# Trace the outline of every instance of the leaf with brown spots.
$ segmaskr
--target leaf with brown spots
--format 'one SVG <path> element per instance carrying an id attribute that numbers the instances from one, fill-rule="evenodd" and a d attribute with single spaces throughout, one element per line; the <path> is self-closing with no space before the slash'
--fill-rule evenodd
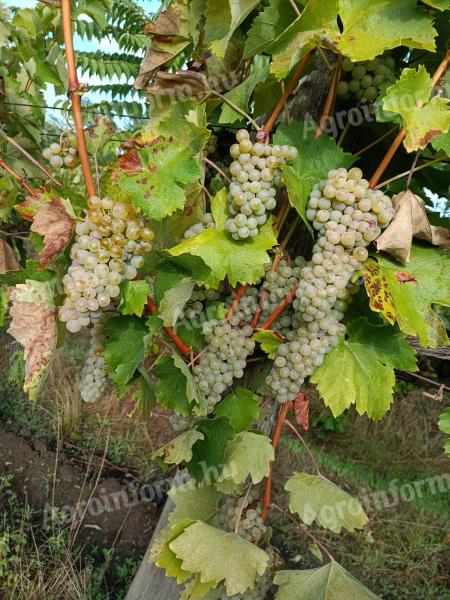
<path id="1" fill-rule="evenodd" d="M 381 271 L 377 262 L 368 259 L 364 264 L 363 278 L 368 296 L 369 296 L 370 306 L 373 311 L 382 313 L 392 325 L 395 321 L 395 311 L 393 298 L 390 292 L 388 284 Z"/>
<path id="2" fill-rule="evenodd" d="M 76 223 L 75 219 L 68 214 L 64 205 L 60 198 L 54 198 L 51 203 L 44 205 L 36 214 L 31 229 L 34 232 L 44 236 L 44 247 L 39 256 L 40 263 L 42 268 L 46 268 L 56 255 L 60 253 L 66 246 L 69 242 Z"/>
<path id="3" fill-rule="evenodd" d="M 41 388 L 46 376 L 57 345 L 57 312 L 53 299 L 54 284 L 50 282 L 40 282 L 28 280 L 25 284 L 19 284 L 15 287 L 9 289 L 9 297 L 11 304 L 10 315 L 13 319 L 7 332 L 16 339 L 24 348 L 25 372 L 24 391 L 29 394 L 30 399 L 35 400 Z"/>
<path id="4" fill-rule="evenodd" d="M 306 394 L 301 393 L 296 396 L 294 403 L 294 410 L 296 421 L 301 428 L 306 432 L 309 428 L 309 416 L 310 410 L 309 399 Z"/>
<path id="5" fill-rule="evenodd" d="M 20 266 L 16 255 L 14 251 L 4 238 L 0 238 L 0 275 L 10 271 L 16 271 L 20 269 Z"/>
<path id="6" fill-rule="evenodd" d="M 115 131 L 114 127 L 111 122 L 107 117 L 101 115 L 98 116 L 93 124 L 85 129 L 85 134 L 88 151 L 90 155 L 95 155 L 108 143 Z"/>
<path id="7" fill-rule="evenodd" d="M 376 240 L 377 249 L 386 251 L 399 261 L 409 263 L 412 243 L 414 237 L 425 240 L 435 245 L 450 248 L 450 231 L 445 228 L 432 226 L 429 222 L 423 200 L 408 189 L 393 197 L 393 202 L 395 210 L 394 218 L 382 235 Z"/>

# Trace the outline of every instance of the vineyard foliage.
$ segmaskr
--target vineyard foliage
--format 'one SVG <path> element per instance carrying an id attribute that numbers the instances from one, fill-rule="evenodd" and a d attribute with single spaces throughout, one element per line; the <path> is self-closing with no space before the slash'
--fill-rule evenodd
<path id="1" fill-rule="evenodd" d="M 318 569 L 284 571 L 270 540 L 270 510 L 284 510 L 308 536 L 312 523 L 335 533 L 364 529 L 369 520 L 359 502 L 322 475 L 313 456 L 310 472 L 293 473 L 286 483 L 286 510 L 271 504 L 271 477 L 282 427 L 308 429 L 309 404 L 302 385 L 309 381 L 336 418 L 354 407 L 361 418 L 383 419 L 394 401 L 395 371 L 414 372 L 418 367 L 412 339 L 426 349 L 447 346 L 448 307 L 450 303 L 448 197 L 450 148 L 449 2 L 445 0 L 308 0 L 174 0 L 164 2 L 157 14 L 147 16 L 134 0 L 66 0 L 40 3 L 33 9 L 8 9 L 0 3 L 0 318 L 24 350 L 13 361 L 24 361 L 24 390 L 36 400 L 57 349 L 85 330 L 91 339 L 80 387 L 85 402 L 100 400 L 109 379 L 120 401 L 130 397 L 138 410 L 149 411 L 158 404 L 169 412 L 175 438 L 154 453 L 153 459 L 181 470 L 185 482 L 169 491 L 175 508 L 152 550 L 151 560 L 183 586 L 182 599 L 264 598 L 274 583 L 277 600 L 301 598 L 367 599 L 376 597 L 339 564 L 313 535 L 327 562 Z M 111 50 L 76 52 L 79 80 L 96 76 L 102 83 L 70 89 L 66 60 L 70 54 L 70 24 L 80 39 Z M 70 94 L 60 106 L 65 125 L 44 108 L 52 85 L 57 95 Z M 93 174 L 94 196 L 85 194 L 86 168 Z M 77 118 L 74 94 L 81 94 L 84 129 Z M 449 408 L 441 417 L 439 427 L 450 435 Z M 90 90 L 105 93 L 105 102 L 89 103 Z M 137 118 L 130 121 L 112 119 L 110 112 Z M 285 418 L 293 408 L 297 426 Z"/>

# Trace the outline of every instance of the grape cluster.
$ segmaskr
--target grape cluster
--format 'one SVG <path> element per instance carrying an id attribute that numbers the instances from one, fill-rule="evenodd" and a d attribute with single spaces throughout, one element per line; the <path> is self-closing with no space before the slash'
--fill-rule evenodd
<path id="1" fill-rule="evenodd" d="M 189 417 L 181 415 L 172 414 L 169 418 L 170 425 L 175 432 L 183 432 L 189 429 L 193 420 Z"/>
<path id="2" fill-rule="evenodd" d="M 347 97 L 354 95 L 358 98 L 370 102 L 376 99 L 383 83 L 392 79 L 392 70 L 395 65 L 394 59 L 389 55 L 384 57 L 379 57 L 369 61 L 353 62 L 348 58 L 344 58 L 342 65 L 343 74 L 343 78 L 338 84 L 336 91 L 338 96 Z"/>
<path id="3" fill-rule="evenodd" d="M 215 229 L 216 227 L 213 217 L 211 213 L 205 213 L 205 214 L 200 222 L 193 225 L 187 230 L 185 231 L 184 236 L 185 239 L 189 239 L 195 236 L 203 231 L 208 228 L 211 229 Z"/>
<path id="4" fill-rule="evenodd" d="M 239 240 L 257 236 L 259 229 L 267 220 L 266 211 L 272 211 L 276 206 L 276 184 L 280 177 L 279 167 L 294 160 L 298 154 L 296 147 L 265 144 L 258 141 L 254 144 L 250 139 L 248 131 L 244 130 L 238 130 L 236 137 L 237 142 L 231 146 L 230 151 L 233 161 L 230 166 L 230 173 L 232 177 L 228 192 L 230 218 L 226 222 L 225 227 L 235 240 Z"/>
<path id="5" fill-rule="evenodd" d="M 261 506 L 257 503 L 259 496 L 256 488 L 252 488 L 246 499 L 246 496 L 239 497 L 228 495 L 224 497 L 217 517 L 219 527 L 226 531 L 234 532 L 237 520 L 241 514 L 238 533 L 248 541 L 255 544 L 259 543 L 267 532 L 267 527 L 265 526 L 261 517 Z"/>
<path id="6" fill-rule="evenodd" d="M 78 162 L 77 140 L 75 135 L 71 132 L 66 132 L 61 136 L 59 144 L 55 142 L 43 149 L 42 154 L 45 159 L 48 160 L 51 166 L 56 169 L 71 168 L 77 166 Z"/>
<path id="7" fill-rule="evenodd" d="M 107 368 L 105 360 L 102 354 L 103 348 L 103 341 L 101 335 L 97 332 L 97 327 L 93 327 L 91 331 L 91 338 L 88 353 L 82 372 L 80 383 L 80 393 L 84 402 L 89 403 L 95 403 L 101 398 L 105 390 L 107 382 Z"/>
<path id="8" fill-rule="evenodd" d="M 240 329 L 223 320 L 210 320 L 203 324 L 203 331 L 207 344 L 207 349 L 201 355 L 199 361 L 193 368 L 194 378 L 198 386 L 199 392 L 206 403 L 208 412 L 212 411 L 214 407 L 221 399 L 227 388 L 232 385 L 234 379 L 238 379 L 243 376 L 247 357 L 253 353 L 255 347 L 255 343 L 251 336 L 253 332 L 252 327 L 247 325 Z"/>
<path id="9" fill-rule="evenodd" d="M 125 279 L 131 280 L 136 277 L 138 268 L 143 264 L 142 254 L 151 250 L 154 232 L 145 226 L 143 219 L 138 216 L 130 205 L 114 201 L 108 198 L 101 198 L 93 196 L 88 201 L 88 208 L 84 220 L 76 224 L 76 238 L 71 250 L 72 263 L 63 279 L 65 298 L 64 303 L 59 312 L 59 319 L 66 323 L 67 330 L 75 334 L 83 327 L 95 322 L 101 314 L 101 310 L 109 306 L 120 294 L 119 284 Z"/>
<path id="10" fill-rule="evenodd" d="M 209 138 L 204 148 L 204 153 L 206 156 L 215 154 L 217 150 L 218 144 L 218 138 L 216 135 L 212 133 Z"/>
<path id="11" fill-rule="evenodd" d="M 322 364 L 324 357 L 338 342 L 338 337 L 346 331 L 341 321 L 355 286 L 351 283 L 352 275 L 362 267 L 361 263 L 369 257 L 366 246 L 380 235 L 382 227 L 386 226 L 393 217 L 392 201 L 381 192 L 370 190 L 359 168 L 349 169 L 339 169 L 330 171 L 327 179 L 314 186 L 306 214 L 319 234 L 310 263 L 302 268 L 300 282 L 293 305 L 300 323 L 296 331 L 290 332 L 285 343 L 279 346 L 273 368 L 266 381 L 280 402 L 292 401 L 300 391 L 304 379 L 312 373 L 316 367 Z"/>

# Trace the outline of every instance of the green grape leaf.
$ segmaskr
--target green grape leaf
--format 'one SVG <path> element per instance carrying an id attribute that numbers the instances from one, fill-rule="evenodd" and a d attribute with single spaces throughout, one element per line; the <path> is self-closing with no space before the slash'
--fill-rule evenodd
<path id="1" fill-rule="evenodd" d="M 378 257 L 377 263 L 373 260 L 366 261 L 363 275 L 366 289 L 372 310 L 382 313 L 391 323 L 396 320 L 401 330 L 408 335 L 417 336 L 422 347 L 434 347 L 448 345 L 448 339 L 444 322 L 432 308 L 432 304 L 450 306 L 450 282 L 448 275 L 450 264 L 450 256 L 448 252 L 437 248 L 412 244 L 410 262 L 406 268 L 386 257 Z"/>
<path id="2" fill-rule="evenodd" d="M 95 120 L 94 123 L 85 129 L 86 144 L 90 155 L 94 156 L 98 154 L 101 149 L 109 142 L 115 131 L 114 127 L 109 119 L 102 115 L 98 115 Z"/>
<path id="3" fill-rule="evenodd" d="M 344 55 L 349 57 L 354 61 L 370 60 L 381 54 L 386 50 L 401 46 L 434 51 L 437 33 L 433 26 L 433 21 L 426 11 L 409 0 L 340 0 L 338 13 L 343 23 L 343 33 L 338 36 L 338 48 Z"/>
<path id="4" fill-rule="evenodd" d="M 176 273 L 183 277 L 189 278 L 199 283 L 205 281 L 211 273 L 211 269 L 207 266 L 201 258 L 188 254 L 182 254 L 178 256 L 172 256 L 167 252 L 157 250 L 154 250 L 144 255 L 144 265 L 139 270 L 140 277 L 154 276 L 162 272 L 169 273 Z"/>
<path id="5" fill-rule="evenodd" d="M 151 293 L 151 289 L 148 283 L 143 280 L 136 280 L 132 281 L 126 280 L 120 285 L 121 291 L 121 301 L 119 307 L 120 312 L 124 315 L 135 315 L 139 317 L 142 316 L 147 300 Z"/>
<path id="6" fill-rule="evenodd" d="M 169 544 L 170 548 L 182 562 L 182 568 L 188 572 L 201 574 L 201 581 L 219 583 L 224 582 L 228 596 L 239 594 L 254 588 L 256 577 L 264 573 L 268 565 L 269 557 L 267 553 L 238 535 L 220 530 L 198 520 L 197 522 L 186 528 L 182 534 Z"/>
<path id="7" fill-rule="evenodd" d="M 274 600 L 381 600 L 334 560 L 333 560 L 324 566 L 316 569 L 285 571 L 278 571 L 275 576 L 274 582 L 279 588 Z"/>
<path id="8" fill-rule="evenodd" d="M 103 332 L 106 338 L 104 351 L 104 355 L 108 368 L 110 377 L 114 384 L 119 387 L 125 386 L 129 383 L 138 367 L 143 364 L 146 350 L 150 337 L 148 329 L 141 320 L 133 316 L 118 316 L 110 319 L 104 327 Z"/>
<path id="9" fill-rule="evenodd" d="M 166 408 L 171 410 L 180 415 L 187 416 L 191 414 L 191 405 L 197 401 L 198 397 L 198 391 L 192 375 L 182 358 L 175 354 L 171 357 L 167 356 L 158 361 L 152 370 L 158 379 L 156 386 L 156 394 L 158 402 Z"/>
<path id="10" fill-rule="evenodd" d="M 225 94 L 225 97 L 244 111 L 247 112 L 250 98 L 256 86 L 266 80 L 269 74 L 269 58 L 264 56 L 255 56 L 253 60 L 251 69 L 248 77 L 241 83 L 235 87 L 229 92 Z M 224 103 L 219 119 L 219 123 L 234 123 L 242 119 L 242 115 L 236 111 L 229 105 Z"/>
<path id="11" fill-rule="evenodd" d="M 275 357 L 279 346 L 284 342 L 277 333 L 273 331 L 265 330 L 260 330 L 253 335 L 253 339 L 259 343 L 262 349 L 268 356 L 273 361 Z"/>
<path id="12" fill-rule="evenodd" d="M 338 344 L 325 358 L 323 363 L 315 369 L 310 379 L 316 386 L 325 403 L 336 418 L 353 404 L 360 415 L 366 414 L 372 419 L 379 419 L 385 416 L 393 400 L 393 388 L 395 384 L 394 368 L 406 371 L 413 371 L 417 370 L 415 352 L 406 341 L 404 335 L 395 327 L 388 325 L 373 325 L 364 316 L 347 326 L 348 339 L 341 338 Z M 338 378 L 335 373 L 341 373 Z"/>
<path id="13" fill-rule="evenodd" d="M 341 167 L 350 167 L 356 159 L 350 154 L 344 152 L 341 148 L 337 147 L 335 141 L 326 135 L 316 139 L 314 135 L 314 124 L 294 122 L 289 125 L 281 124 L 274 135 L 274 144 L 287 144 L 295 146 L 299 152 L 297 159 L 291 164 L 282 167 L 283 179 L 287 189 L 290 202 L 300 215 L 307 226 L 311 231 L 311 225 L 306 218 L 306 211 L 310 194 L 315 183 L 327 176 L 329 170 Z"/>
<path id="14" fill-rule="evenodd" d="M 192 458 L 192 446 L 199 440 L 204 439 L 204 435 L 200 432 L 195 430 L 190 430 L 181 434 L 157 450 L 153 452 L 151 456 L 153 460 L 161 457 L 166 464 L 173 464 L 178 465 L 184 462 L 189 462 Z"/>
<path id="15" fill-rule="evenodd" d="M 154 563 L 158 567 L 165 570 L 166 576 L 176 578 L 177 584 L 181 584 L 192 577 L 192 573 L 182 568 L 182 560 L 177 557 L 170 547 L 170 544 L 175 540 L 189 527 L 193 524 L 193 520 L 184 520 L 164 529 L 159 535 L 153 544 L 150 554 L 149 563 Z"/>
<path id="16" fill-rule="evenodd" d="M 262 434 L 246 431 L 238 433 L 234 439 L 229 441 L 225 451 L 222 472 L 219 481 L 230 480 L 237 484 L 243 483 L 249 476 L 255 485 L 268 476 L 270 469 L 270 463 L 275 459 L 274 450 L 272 446 L 270 438 Z"/>
<path id="17" fill-rule="evenodd" d="M 179 600 L 195 600 L 198 598 L 203 598 L 203 600 L 220 600 L 223 591 L 221 587 L 217 588 L 217 584 L 213 582 L 202 583 L 200 574 L 197 574 L 192 580 L 188 582 L 180 593 Z"/>
<path id="18" fill-rule="evenodd" d="M 188 519 L 193 520 L 200 520 L 207 523 L 213 523 L 218 512 L 219 502 L 222 496 L 213 485 L 207 485 L 202 482 L 201 486 L 196 487 L 192 480 L 187 483 L 173 487 L 168 493 L 169 497 L 174 504 L 174 508 L 169 514 L 168 521 L 169 525 L 173 525 L 177 523 Z"/>
<path id="19" fill-rule="evenodd" d="M 434 149 L 438 151 L 441 150 L 450 158 L 450 129 L 446 134 L 442 133 L 438 135 L 431 140 L 431 143 Z"/>
<path id="20" fill-rule="evenodd" d="M 395 113 L 401 116 L 406 134 L 404 145 L 408 152 L 424 149 L 431 140 L 440 134 L 447 132 L 450 126 L 450 108 L 448 99 L 440 97 L 434 97 L 430 100 L 432 88 L 432 81 L 424 66 L 420 65 L 417 69 L 404 69 L 401 76 L 397 82 L 387 88 L 382 104 L 384 113 Z"/>
<path id="21" fill-rule="evenodd" d="M 450 0 L 422 0 L 424 4 L 441 11 L 448 10 L 450 9 Z"/>
<path id="22" fill-rule="evenodd" d="M 199 481 L 203 479 L 214 480 L 218 478 L 219 474 L 219 466 L 223 464 L 223 458 L 228 441 L 235 437 L 235 432 L 227 418 L 223 417 L 218 417 L 211 419 L 202 419 L 196 423 L 196 429 L 204 435 L 204 439 L 197 442 L 193 447 L 193 459 L 187 466 L 189 472 Z"/>
<path id="23" fill-rule="evenodd" d="M 236 432 L 241 432 L 247 430 L 251 425 L 253 421 L 258 419 L 260 413 L 258 401 L 258 397 L 250 390 L 238 387 L 234 392 L 230 394 L 220 403 L 215 407 L 215 415 L 220 416 L 227 417 Z"/>
<path id="24" fill-rule="evenodd" d="M 351 532 L 364 527 L 368 522 L 368 518 L 359 502 L 349 494 L 321 475 L 313 475 L 306 473 L 296 473 L 286 483 L 285 490 L 289 492 L 289 507 L 291 512 L 297 513 L 305 524 L 309 526 L 316 520 L 323 527 L 339 534 L 343 528 Z"/>
<path id="25" fill-rule="evenodd" d="M 176 283 L 168 290 L 165 293 L 159 304 L 159 313 L 164 322 L 164 326 L 174 326 L 186 304 L 190 300 L 194 286 L 194 282 L 190 279 L 184 279 Z"/>
<path id="26" fill-rule="evenodd" d="M 438 425 L 441 431 L 450 435 L 450 407 L 448 407 L 444 413 L 440 415 Z M 444 450 L 446 455 L 450 457 L 450 438 L 445 441 L 444 446 Z"/>
<path id="27" fill-rule="evenodd" d="M 205 15 L 205 41 L 209 46 L 214 55 L 224 58 L 225 56 L 228 44 L 233 34 L 238 27 L 259 4 L 259 0 L 226 0 L 219 2 L 215 0 L 207 0 Z"/>
<path id="28" fill-rule="evenodd" d="M 15 204 L 18 194 L 17 188 L 15 188 L 10 180 L 4 177 L 0 177 L 0 221 L 4 222 L 8 221 L 10 214 L 11 210 Z"/>
<path id="29" fill-rule="evenodd" d="M 1 286 L 3 287 L 0 287 L 0 327 L 4 327 L 6 319 L 8 312 L 8 296 L 6 287 Z"/>
<path id="30" fill-rule="evenodd" d="M 285 0 L 270 0 L 268 5 L 255 18 L 247 35 L 244 52 L 244 58 L 249 58 L 263 51 L 285 31 L 295 18 L 295 13 L 291 6 L 286 4 Z"/>
<path id="31" fill-rule="evenodd" d="M 11 271 L 6 273 L 0 274 L 0 284 L 15 285 L 24 283 L 28 280 L 43 282 L 48 282 L 55 279 L 55 273 L 47 269 L 41 270 L 40 261 L 31 259 L 26 261 L 26 267 L 17 271 Z"/>

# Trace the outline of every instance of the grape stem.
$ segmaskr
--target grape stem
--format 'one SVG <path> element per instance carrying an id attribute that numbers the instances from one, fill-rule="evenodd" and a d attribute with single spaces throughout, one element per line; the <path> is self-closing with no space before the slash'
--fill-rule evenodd
<path id="1" fill-rule="evenodd" d="M 404 172 L 391 178 L 384 181 L 377 185 L 374 189 L 376 190 L 381 188 L 387 185 L 392 182 L 407 176 L 410 174 L 417 172 L 423 169 L 438 163 L 444 163 L 450 160 L 445 157 L 440 157 L 424 163 L 414 168 Z"/>
<path id="2" fill-rule="evenodd" d="M 254 330 L 256 328 L 259 321 L 260 316 L 262 312 L 262 305 L 268 294 L 268 291 L 265 289 L 263 289 L 260 295 L 258 306 L 256 310 L 252 322 L 252 326 Z M 273 260 L 271 268 L 271 272 L 275 272 L 277 269 L 281 260 L 282 256 L 281 248 L 278 248 L 279 251 Z"/>
<path id="3" fill-rule="evenodd" d="M 28 193 L 35 197 L 38 195 L 38 191 L 32 188 L 27 181 L 26 178 L 19 175 L 0 157 L 0 167 L 7 173 L 14 178 L 23 189 Z"/>
<path id="4" fill-rule="evenodd" d="M 389 130 L 380 137 L 360 150 L 355 153 L 356 156 L 360 156 L 367 151 L 371 149 L 379 143 L 388 137 L 394 132 L 397 130 L 398 126 L 395 126 Z"/>
<path id="5" fill-rule="evenodd" d="M 263 330 L 268 330 L 271 326 L 278 318 L 283 312 L 293 301 L 295 297 L 298 286 L 294 286 L 288 293 L 283 301 L 273 312 L 266 320 L 262 325 L 260 329 Z"/>
<path id="6" fill-rule="evenodd" d="M 284 423 L 297 437 L 305 448 L 316 470 L 318 475 L 322 475 L 320 469 L 316 459 L 313 454 L 303 437 L 294 425 L 287 419 L 286 419 Z"/>
<path id="7" fill-rule="evenodd" d="M 172 340 L 182 354 L 186 355 L 190 355 L 191 351 L 191 346 L 187 345 L 175 332 L 172 327 L 166 326 L 165 325 L 164 329 L 169 338 Z M 153 315 L 157 312 L 157 307 L 152 298 L 148 298 L 147 301 L 146 308 L 147 312 Z"/>
<path id="8" fill-rule="evenodd" d="M 253 486 L 254 485 L 250 484 L 247 490 L 240 506 L 238 515 L 237 515 L 234 532 L 237 535 L 239 531 L 239 527 L 243 514 L 246 502 L 247 502 L 250 492 Z"/>
<path id="9" fill-rule="evenodd" d="M 320 137 L 324 131 L 324 127 L 329 117 L 332 112 L 335 101 L 337 87 L 339 83 L 342 71 L 342 66 L 343 56 L 339 54 L 335 66 L 333 76 L 331 84 L 329 88 L 327 97 L 321 117 L 315 135 L 316 139 Z"/>
<path id="10" fill-rule="evenodd" d="M 281 113 L 287 99 L 293 91 L 301 77 L 308 63 L 314 52 L 314 50 L 310 50 L 303 58 L 299 64 L 293 76 L 287 85 L 281 97 L 271 115 L 264 125 L 263 130 L 265 133 L 267 138 Z"/>
<path id="11" fill-rule="evenodd" d="M 203 161 L 205 162 L 218 172 L 226 181 L 231 182 L 230 178 L 226 175 L 226 174 L 217 164 L 206 157 L 203 157 Z"/>
<path id="12" fill-rule="evenodd" d="M 62 184 L 42 165 L 21 146 L 17 141 L 13 139 L 8 136 L 5 136 L 6 140 L 27 158 L 34 165 L 54 183 L 58 187 L 62 187 Z"/>
<path id="13" fill-rule="evenodd" d="M 71 102 L 74 124 L 77 141 L 78 150 L 82 171 L 88 194 L 91 197 L 96 195 L 96 191 L 92 174 L 86 142 L 83 121 L 81 101 L 81 95 L 84 89 L 78 82 L 73 42 L 71 0 L 61 0 L 61 8 L 63 32 L 66 60 L 69 81 L 68 90 Z"/>
<path id="14" fill-rule="evenodd" d="M 369 182 L 369 188 L 374 189 L 377 185 L 381 177 L 390 163 L 406 136 L 407 132 L 403 127 L 394 140 L 380 164 L 373 175 Z M 450 49 L 448 49 L 443 59 L 437 69 L 432 79 L 432 89 L 438 84 L 441 77 L 443 76 L 447 69 L 450 61 Z M 416 104 L 420 109 L 425 102 L 421 101 Z"/>
<path id="15" fill-rule="evenodd" d="M 235 297 L 226 315 L 226 321 L 228 321 L 229 322 L 234 315 L 236 311 L 240 301 L 244 295 L 246 291 L 248 286 L 246 285 L 241 285 L 237 291 L 236 292 Z"/>
<path id="16" fill-rule="evenodd" d="M 292 405 L 292 402 L 286 402 L 281 407 L 278 416 L 272 440 L 272 445 L 275 454 L 278 447 L 284 423 L 288 412 Z M 264 523 L 266 521 L 269 508 L 271 504 L 271 492 L 273 476 L 273 462 L 270 462 L 269 474 L 266 480 L 263 502 L 261 513 L 261 517 Z"/>
<path id="17" fill-rule="evenodd" d="M 297 16 L 299 16 L 301 15 L 301 11 L 300 10 L 296 4 L 295 0 L 289 0 L 290 3 L 293 9 Z"/>
<path id="18" fill-rule="evenodd" d="M 208 90 L 212 95 L 216 96 L 221 99 L 224 103 L 229 105 L 232 109 L 251 122 L 255 129 L 259 131 L 261 128 L 255 120 L 238 106 L 233 102 L 217 91 L 215 90 Z"/>

